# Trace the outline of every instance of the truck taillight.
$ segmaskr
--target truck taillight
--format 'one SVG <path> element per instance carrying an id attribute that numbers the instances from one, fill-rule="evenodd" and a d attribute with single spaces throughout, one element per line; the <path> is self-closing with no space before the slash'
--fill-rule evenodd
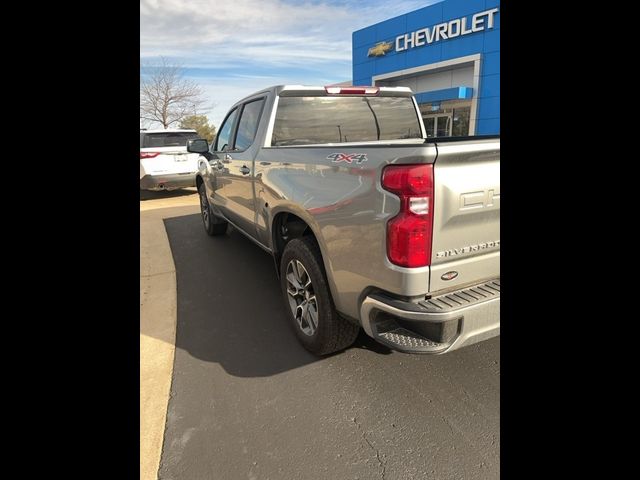
<path id="1" fill-rule="evenodd" d="M 387 223 L 387 254 L 390 261 L 394 264 L 404 267 L 420 267 L 430 265 L 431 255 L 433 220 L 433 187 L 434 181 L 432 164 L 422 164 L 418 165 L 391 165 L 384 168 L 382 175 L 382 184 L 383 188 L 399 196 L 401 204 L 399 213 Z"/>
<path id="2" fill-rule="evenodd" d="M 153 158 L 159 155 L 161 153 L 159 152 L 140 152 L 140 159 L 151 158 Z"/>

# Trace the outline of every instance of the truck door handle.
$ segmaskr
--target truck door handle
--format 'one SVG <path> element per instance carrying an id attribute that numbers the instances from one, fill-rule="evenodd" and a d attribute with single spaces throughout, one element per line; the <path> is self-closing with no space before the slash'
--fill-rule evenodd
<path id="1" fill-rule="evenodd" d="M 245 175 L 249 174 L 251 170 L 245 165 L 244 165 L 240 168 L 240 172 L 244 175 Z"/>

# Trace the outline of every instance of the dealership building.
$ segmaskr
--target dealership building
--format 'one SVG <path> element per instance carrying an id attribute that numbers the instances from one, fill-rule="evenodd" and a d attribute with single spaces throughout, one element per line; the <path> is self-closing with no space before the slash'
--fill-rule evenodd
<path id="1" fill-rule="evenodd" d="M 500 0 L 445 0 L 440 2 L 356 31 L 352 37 L 352 85 L 409 86 L 415 94 L 429 136 L 456 136 L 500 134 Z"/>

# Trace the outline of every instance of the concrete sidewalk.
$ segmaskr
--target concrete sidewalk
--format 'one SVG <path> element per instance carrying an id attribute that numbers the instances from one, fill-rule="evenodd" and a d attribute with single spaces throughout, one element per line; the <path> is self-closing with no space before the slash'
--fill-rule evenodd
<path id="1" fill-rule="evenodd" d="M 176 306 L 177 302 L 175 268 L 163 220 L 168 218 L 199 213 L 198 197 L 194 190 L 183 193 L 148 198 L 140 203 L 140 480 L 156 480 L 161 456 L 167 409 L 171 384 L 175 347 L 176 323 Z"/>

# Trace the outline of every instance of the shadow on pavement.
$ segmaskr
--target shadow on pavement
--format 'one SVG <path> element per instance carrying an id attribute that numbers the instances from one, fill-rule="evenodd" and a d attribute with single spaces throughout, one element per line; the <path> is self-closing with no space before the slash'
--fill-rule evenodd
<path id="1" fill-rule="evenodd" d="M 155 200 L 162 199 L 166 199 L 187 196 L 196 194 L 197 192 L 196 187 L 190 188 L 182 188 L 174 190 L 168 191 L 158 191 L 140 190 L 140 201 Z"/>
<path id="2" fill-rule="evenodd" d="M 208 237 L 203 230 L 198 214 L 164 219 L 174 259 L 178 292 L 176 348 L 185 350 L 194 357 L 209 362 L 217 362 L 231 375 L 242 377 L 258 377 L 272 375 L 321 360 L 301 347 L 288 322 L 272 257 L 233 228 L 223 237 Z M 371 339 L 362 332 L 352 347 L 389 355 L 390 350 Z"/>
<path id="3" fill-rule="evenodd" d="M 176 268 L 178 301 L 176 348 L 159 479 L 181 479 L 230 478 L 430 478 L 499 479 L 500 441 L 500 357 L 499 338 L 440 356 L 418 356 L 389 351 L 362 333 L 352 348 L 323 360 L 307 352 L 298 342 L 287 318 L 271 256 L 233 229 L 223 237 L 208 237 L 203 230 L 198 213 L 164 219 Z"/>

